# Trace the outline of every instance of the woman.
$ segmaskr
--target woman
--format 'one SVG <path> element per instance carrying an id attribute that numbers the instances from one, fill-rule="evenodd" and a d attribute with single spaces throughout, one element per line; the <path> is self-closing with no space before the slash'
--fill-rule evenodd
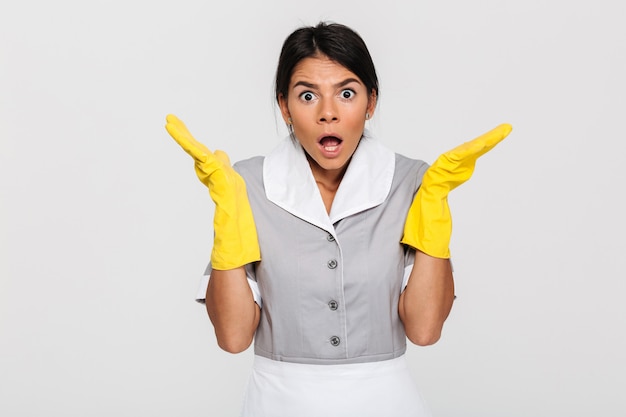
<path id="1" fill-rule="evenodd" d="M 421 346 L 437 342 L 455 296 L 448 247 L 452 225 L 446 199 L 449 191 L 470 177 L 476 160 L 507 135 L 511 126 L 502 126 L 441 156 L 430 168 L 426 163 L 395 154 L 373 139 L 365 129 L 366 120 L 373 117 L 379 92 L 376 71 L 366 46 L 358 34 L 343 25 L 322 23 L 296 30 L 284 41 L 276 75 L 276 99 L 290 135 L 268 155 L 238 162 L 233 171 L 224 152 L 213 153 L 194 140 L 180 120 L 170 114 L 166 127 L 174 139 L 196 160 L 196 172 L 216 203 L 214 245 L 205 283 L 207 311 L 215 329 L 219 346 L 231 353 L 241 352 L 255 340 L 255 359 L 243 406 L 243 416 L 318 416 L 329 412 L 363 416 L 430 416 L 412 380 L 405 360 L 406 338 Z"/>

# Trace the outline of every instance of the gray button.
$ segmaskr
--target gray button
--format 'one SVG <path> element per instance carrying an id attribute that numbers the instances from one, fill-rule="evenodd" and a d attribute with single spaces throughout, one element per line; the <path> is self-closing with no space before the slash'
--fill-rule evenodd
<path id="1" fill-rule="evenodd" d="M 329 308 L 334 311 L 337 310 L 338 306 L 338 302 L 334 300 L 330 300 L 328 304 Z"/>
<path id="2" fill-rule="evenodd" d="M 327 264 L 328 268 L 333 269 L 335 269 L 337 266 L 337 261 L 334 259 L 330 260 L 329 260 Z"/>
<path id="3" fill-rule="evenodd" d="M 328 234 L 327 236 L 327 240 L 330 242 L 334 242 L 335 240 L 335 239 L 332 234 Z"/>
<path id="4" fill-rule="evenodd" d="M 340 338 L 336 336 L 332 336 L 330 339 L 330 342 L 333 347 L 339 346 L 340 342 Z"/>

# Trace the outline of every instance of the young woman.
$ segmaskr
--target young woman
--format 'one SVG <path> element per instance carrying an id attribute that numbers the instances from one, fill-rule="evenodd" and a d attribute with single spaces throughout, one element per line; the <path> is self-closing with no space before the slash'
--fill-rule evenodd
<path id="1" fill-rule="evenodd" d="M 379 91 L 376 72 L 367 47 L 358 34 L 344 25 L 322 23 L 296 30 L 284 42 L 276 74 L 276 99 L 290 135 L 265 157 L 255 157 L 231 166 L 225 153 L 211 151 L 195 140 L 176 116 L 168 115 L 166 128 L 175 140 L 195 159 L 196 172 L 216 203 L 214 246 L 202 289 L 219 344 L 224 350 L 235 353 L 247 349 L 254 339 L 255 359 L 242 410 L 242 416 L 319 416 L 330 412 L 362 416 L 430 416 L 409 373 L 405 359 L 406 339 L 421 346 L 436 343 L 454 300 L 454 287 L 448 248 L 451 230 L 447 193 L 470 177 L 476 160 L 510 133 L 510 126 L 504 125 L 443 155 L 431 166 L 389 151 L 366 131 L 365 122 L 374 115 Z"/>

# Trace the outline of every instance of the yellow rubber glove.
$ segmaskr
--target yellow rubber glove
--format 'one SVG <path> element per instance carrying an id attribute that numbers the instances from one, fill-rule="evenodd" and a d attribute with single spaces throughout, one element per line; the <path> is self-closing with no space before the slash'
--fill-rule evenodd
<path id="1" fill-rule="evenodd" d="M 413 201 L 408 213 L 401 242 L 421 251 L 431 256 L 439 258 L 450 258 L 449 246 L 452 230 L 452 221 L 447 199 L 448 193 L 469 179 L 473 173 L 477 159 L 494 147 L 508 135 L 512 129 L 510 124 L 502 124 L 494 129 L 439 156 L 424 174 L 421 185 Z"/>
<path id="2" fill-rule="evenodd" d="M 261 259 L 256 229 L 251 208 L 248 200 L 245 182 L 241 176 L 232 168 L 227 154 L 221 151 L 212 152 L 202 144 L 194 139 L 182 121 L 172 114 L 166 116 L 166 129 L 172 137 L 188 154 L 194 158 L 196 174 L 202 183 L 208 187 L 210 195 L 216 206 L 214 217 L 214 243 L 211 256 L 212 267 L 217 270 L 224 270 L 233 269 Z"/>

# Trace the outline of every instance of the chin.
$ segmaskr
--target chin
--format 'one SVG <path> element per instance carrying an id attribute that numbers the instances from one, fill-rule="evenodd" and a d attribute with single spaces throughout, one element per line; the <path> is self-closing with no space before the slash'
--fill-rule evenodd
<path id="1" fill-rule="evenodd" d="M 320 165 L 324 170 L 331 171 L 337 171 L 345 169 L 347 167 L 348 161 L 331 161 L 333 162 L 322 164 L 324 165 Z"/>

